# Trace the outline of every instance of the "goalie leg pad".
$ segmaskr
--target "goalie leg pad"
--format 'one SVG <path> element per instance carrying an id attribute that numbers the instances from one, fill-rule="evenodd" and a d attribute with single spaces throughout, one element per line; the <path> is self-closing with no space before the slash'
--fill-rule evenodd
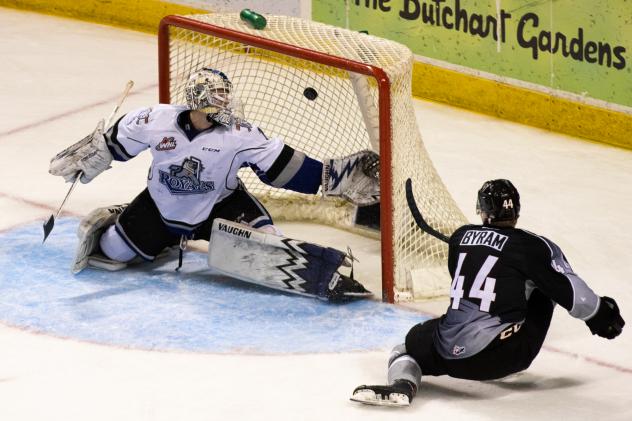
<path id="1" fill-rule="evenodd" d="M 79 273 L 88 266 L 89 260 L 98 248 L 100 238 L 103 233 L 110 225 L 114 224 L 119 215 L 121 214 L 127 205 L 118 205 L 109 207 L 99 208 L 94 210 L 81 220 L 77 233 L 79 239 L 72 267 L 71 269 L 73 273 Z"/>
<path id="2" fill-rule="evenodd" d="M 235 222 L 218 218 L 214 220 L 209 245 L 208 263 L 210 267 L 229 276 L 248 282 L 296 294 L 311 296 L 330 301 L 344 301 L 348 299 L 365 297 L 372 295 L 361 284 L 337 272 L 338 268 L 345 263 L 347 254 L 338 250 L 288 238 L 270 233 L 266 233 Z"/>

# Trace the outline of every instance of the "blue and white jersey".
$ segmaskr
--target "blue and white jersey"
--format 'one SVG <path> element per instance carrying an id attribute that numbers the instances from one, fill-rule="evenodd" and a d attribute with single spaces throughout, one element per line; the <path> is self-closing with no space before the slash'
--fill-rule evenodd
<path id="1" fill-rule="evenodd" d="M 199 133 L 191 141 L 178 121 L 178 116 L 188 109 L 186 106 L 161 105 L 135 110 L 122 117 L 106 134 L 106 142 L 116 160 L 127 161 L 148 148 L 151 152 L 153 159 L 149 172 L 147 184 L 149 193 L 156 204 L 165 223 L 176 230 L 192 231 L 208 217 L 215 204 L 229 195 L 240 184 L 237 175 L 239 169 L 246 166 L 254 167 L 266 173 L 284 150 L 284 142 L 275 138 L 268 139 L 261 130 L 246 123 L 237 126 L 227 127 L 216 125 Z M 285 178 L 289 177 L 286 170 Z"/>

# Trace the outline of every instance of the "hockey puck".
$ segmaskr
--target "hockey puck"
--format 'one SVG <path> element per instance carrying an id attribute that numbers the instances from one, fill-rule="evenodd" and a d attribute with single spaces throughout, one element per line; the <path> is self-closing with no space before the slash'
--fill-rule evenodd
<path id="1" fill-rule="evenodd" d="M 315 100 L 318 96 L 318 95 L 317 91 L 313 88 L 312 87 L 308 87 L 307 89 L 306 87 L 303 93 L 306 98 L 311 101 Z"/>

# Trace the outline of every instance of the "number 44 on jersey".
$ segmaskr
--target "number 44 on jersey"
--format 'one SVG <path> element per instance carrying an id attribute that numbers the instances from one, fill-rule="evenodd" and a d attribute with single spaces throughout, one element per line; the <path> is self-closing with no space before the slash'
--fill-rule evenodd
<path id="1" fill-rule="evenodd" d="M 495 300 L 496 296 L 494 291 L 496 279 L 488 276 L 499 257 L 489 255 L 486 259 L 476 275 L 473 283 L 468 294 L 468 298 L 477 298 L 481 300 L 480 307 L 480 311 L 489 312 L 491 303 Z M 459 309 L 460 300 L 464 297 L 465 292 L 463 288 L 465 277 L 460 274 L 463 263 L 468 253 L 460 253 L 454 278 L 451 285 L 450 295 L 452 302 L 451 309 Z"/>

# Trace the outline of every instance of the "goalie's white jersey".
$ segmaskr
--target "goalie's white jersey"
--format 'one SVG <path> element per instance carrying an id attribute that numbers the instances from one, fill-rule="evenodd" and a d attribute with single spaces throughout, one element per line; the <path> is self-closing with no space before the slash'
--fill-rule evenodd
<path id="1" fill-rule="evenodd" d="M 149 172 L 147 184 L 149 192 L 156 204 L 165 223 L 174 228 L 187 231 L 193 230 L 207 218 L 214 205 L 229 195 L 240 184 L 237 175 L 239 168 L 254 165 L 262 171 L 268 171 L 283 149 L 284 143 L 279 139 L 268 139 L 261 130 L 246 123 L 231 127 L 215 126 L 198 134 L 192 141 L 177 122 L 178 115 L 187 110 L 186 106 L 157 105 L 150 108 L 138 109 L 123 116 L 106 134 L 106 141 L 115 159 L 124 161 L 130 159 L 146 149 L 150 149 L 153 159 Z"/>

